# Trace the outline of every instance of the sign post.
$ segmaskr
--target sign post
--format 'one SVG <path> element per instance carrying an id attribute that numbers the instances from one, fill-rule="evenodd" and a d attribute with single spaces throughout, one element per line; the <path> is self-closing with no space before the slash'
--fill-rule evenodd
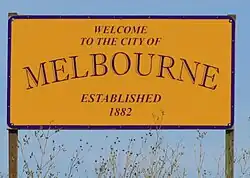
<path id="1" fill-rule="evenodd" d="M 78 129 L 82 130 L 99 129 L 124 129 L 145 130 L 158 128 L 165 129 L 213 129 L 226 130 L 226 172 L 232 167 L 231 160 L 233 144 L 233 133 L 229 129 L 233 127 L 234 121 L 234 67 L 235 19 L 231 16 L 91 16 L 28 15 L 9 14 L 8 33 L 8 66 L 7 123 L 10 128 L 20 130 L 31 129 L 64 129 L 69 130 Z M 17 130 L 9 131 L 10 144 L 17 145 Z M 165 117 L 156 121 L 154 116 L 164 111 Z M 18 166 L 12 162 L 10 168 L 16 172 Z M 9 152 L 17 157 L 14 147 Z"/>
<path id="2" fill-rule="evenodd" d="M 9 145 L 9 177 L 12 178 L 17 178 L 18 176 L 18 130 L 16 129 L 8 129 Z"/>
<path id="3" fill-rule="evenodd" d="M 226 139 L 225 144 L 226 149 L 225 160 L 225 177 L 228 178 L 234 178 L 234 129 L 232 128 L 233 129 L 228 129 L 226 130 L 225 141 Z"/>

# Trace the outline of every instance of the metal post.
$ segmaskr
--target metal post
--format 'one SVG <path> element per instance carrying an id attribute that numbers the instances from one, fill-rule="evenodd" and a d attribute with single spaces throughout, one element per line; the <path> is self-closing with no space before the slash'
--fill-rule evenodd
<path id="1" fill-rule="evenodd" d="M 225 131 L 225 177 L 228 178 L 234 178 L 234 127 L 231 128 Z M 231 15 L 228 16 L 231 16 L 235 21 L 236 19 L 236 15 L 229 14 Z"/>
<path id="2" fill-rule="evenodd" d="M 9 143 L 9 178 L 17 178 L 18 172 L 18 130 L 14 129 L 8 129 Z"/>
<path id="3" fill-rule="evenodd" d="M 9 146 L 9 178 L 17 178 L 18 176 L 18 131 L 19 130 L 15 129 L 8 128 Z M 8 13 L 8 17 L 10 18 L 11 16 L 18 15 L 18 14 L 14 12 L 12 13 Z"/>

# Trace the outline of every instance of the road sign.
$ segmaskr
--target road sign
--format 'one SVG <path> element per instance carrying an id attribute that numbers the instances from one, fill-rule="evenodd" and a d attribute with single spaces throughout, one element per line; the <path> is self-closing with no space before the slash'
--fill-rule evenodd
<path id="1" fill-rule="evenodd" d="M 68 129 L 147 129 L 161 126 L 161 129 L 226 129 L 232 126 L 234 122 L 234 57 L 235 23 L 232 17 L 228 16 L 30 16 L 14 16 L 9 19 L 8 50 L 8 99 L 7 118 L 9 127 L 21 129 L 55 128 Z"/>

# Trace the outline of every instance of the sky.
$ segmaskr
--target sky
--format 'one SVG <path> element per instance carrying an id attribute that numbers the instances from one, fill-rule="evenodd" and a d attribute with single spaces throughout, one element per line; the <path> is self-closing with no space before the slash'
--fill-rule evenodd
<path id="1" fill-rule="evenodd" d="M 248 119 L 250 112 L 249 108 L 250 104 L 250 85 L 249 80 L 250 72 L 249 68 L 250 64 L 249 55 L 250 27 L 249 23 L 250 11 L 250 0 L 193 0 L 150 0 L 129 0 L 123 1 L 107 0 L 103 1 L 93 0 L 89 1 L 79 0 L 72 0 L 68 1 L 64 0 L 35 0 L 1 0 L 0 5 L 0 60 L 0 119 L 0 136 L 1 140 L 0 153 L 0 172 L 7 172 L 8 168 L 7 156 L 8 154 L 8 140 L 6 118 L 6 104 L 7 92 L 6 88 L 7 64 L 7 21 L 9 12 L 16 12 L 20 14 L 39 15 L 49 14 L 68 15 L 80 14 L 83 15 L 100 15 L 104 14 L 119 15 L 123 14 L 128 15 L 132 14 L 149 15 L 216 15 L 237 14 L 236 29 L 236 66 L 235 101 L 235 144 L 236 148 L 249 148 L 250 144 L 249 139 L 250 133 L 249 129 L 250 125 Z M 69 151 L 59 157 L 59 169 L 64 170 L 67 168 L 64 163 L 68 161 L 75 148 L 79 143 L 80 138 L 92 144 L 94 149 L 91 153 L 87 154 L 85 169 L 92 165 L 91 161 L 101 152 L 95 148 L 108 147 L 108 143 L 112 143 L 112 139 L 105 141 L 105 136 L 107 135 L 112 138 L 120 137 L 123 146 L 126 146 L 129 138 L 133 137 L 138 139 L 146 133 L 146 131 L 62 131 L 56 137 L 56 141 L 60 143 L 64 143 Z M 174 145 L 180 138 L 185 146 L 185 154 L 182 161 L 182 166 L 187 168 L 188 172 L 190 178 L 196 177 L 195 172 L 194 155 L 193 151 L 195 142 L 197 143 L 196 137 L 197 131 L 175 130 L 160 132 L 164 137 L 164 141 Z M 223 130 L 209 131 L 204 141 L 204 148 L 206 152 L 206 159 L 205 164 L 208 169 L 215 171 L 216 169 L 213 158 L 220 155 L 223 150 L 225 133 Z M 34 133 L 30 131 L 20 131 L 19 139 L 26 134 Z M 33 144 L 29 149 L 38 152 L 38 146 Z M 90 177 L 94 175 L 90 173 Z M 22 165 L 20 160 L 19 165 Z M 239 175 L 237 170 L 236 175 Z"/>

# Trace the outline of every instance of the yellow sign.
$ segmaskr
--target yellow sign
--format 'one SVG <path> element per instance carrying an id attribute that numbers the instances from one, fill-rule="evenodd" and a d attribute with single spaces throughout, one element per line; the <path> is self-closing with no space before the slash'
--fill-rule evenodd
<path id="1" fill-rule="evenodd" d="M 125 16 L 121 17 L 103 16 L 15 16 L 9 19 L 8 90 L 8 126 L 23 129 L 35 129 L 41 126 L 45 128 L 80 129 L 147 129 L 159 126 L 163 129 L 175 129 L 179 128 L 196 129 L 224 129 L 233 126 L 234 107 L 234 20 L 228 16 L 150 16 Z"/>

